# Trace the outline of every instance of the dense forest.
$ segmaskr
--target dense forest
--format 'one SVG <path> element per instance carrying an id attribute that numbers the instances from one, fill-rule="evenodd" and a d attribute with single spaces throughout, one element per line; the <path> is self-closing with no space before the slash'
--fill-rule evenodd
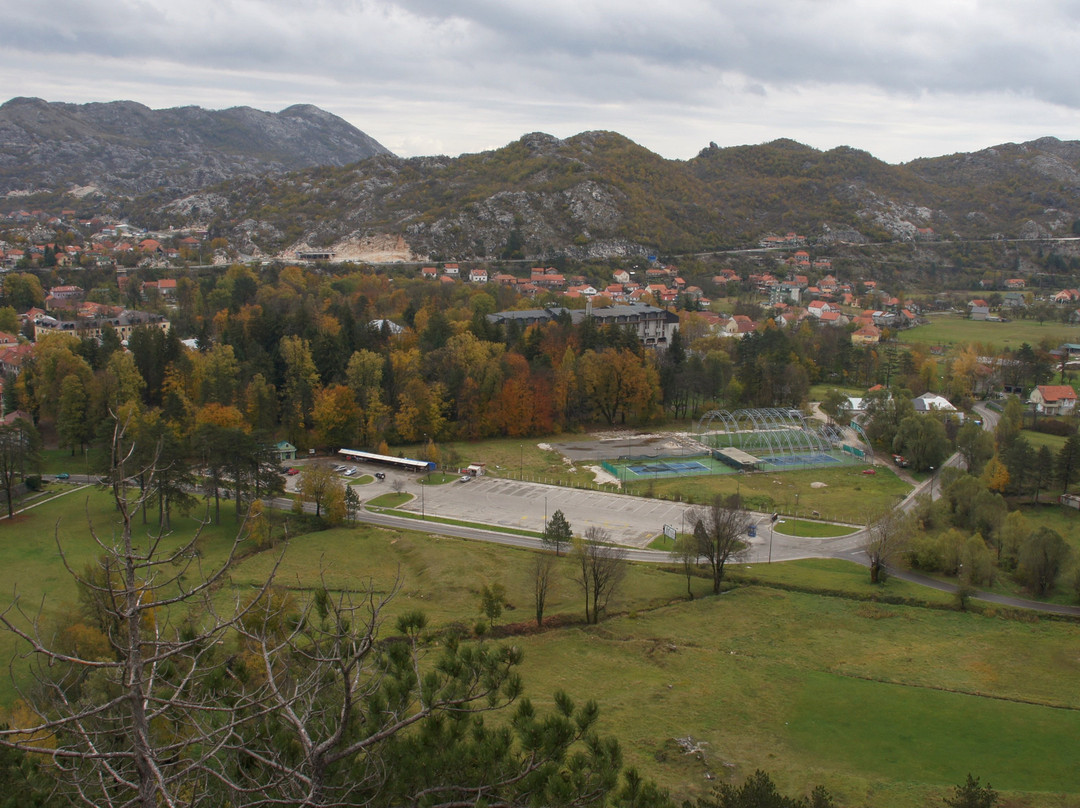
<path id="1" fill-rule="evenodd" d="M 55 430 L 59 443 L 75 452 L 100 438 L 99 427 L 125 403 L 157 413 L 183 436 L 207 420 L 233 425 L 263 440 L 287 439 L 299 448 L 382 447 L 403 443 L 546 434 L 597 425 L 638 425 L 695 417 L 714 407 L 802 406 L 813 383 L 867 388 L 877 383 L 945 394 L 961 402 L 975 390 L 979 361 L 974 349 L 950 357 L 931 355 L 922 347 L 852 346 L 848 330 L 807 321 L 781 329 L 751 302 L 736 302 L 736 309 L 760 316 L 761 328 L 743 339 L 717 337 L 699 312 L 682 311 L 679 334 L 663 352 L 643 347 L 633 333 L 598 327 L 591 317 L 573 325 L 568 316 L 527 328 L 493 325 L 487 315 L 502 309 L 562 305 L 563 298 L 523 299 L 510 288 L 493 285 L 433 284 L 350 266 L 333 273 L 295 267 L 257 271 L 237 265 L 216 276 L 180 278 L 169 329 L 137 328 L 124 351 L 108 330 L 101 342 L 52 334 L 35 345 L 29 366 L 5 386 L 9 409 L 21 409 Z M 1047 365 L 1045 347 L 1021 346 L 1018 362 L 1009 365 L 1017 383 L 1041 381 Z M 180 337 L 195 336 L 197 350 L 186 350 Z M 936 390 L 947 363 L 946 390 Z"/>

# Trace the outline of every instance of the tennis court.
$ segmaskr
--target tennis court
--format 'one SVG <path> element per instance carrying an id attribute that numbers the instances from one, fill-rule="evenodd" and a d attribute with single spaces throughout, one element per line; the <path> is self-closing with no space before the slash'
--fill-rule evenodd
<path id="1" fill-rule="evenodd" d="M 785 467 L 796 466 L 838 464 L 844 462 L 842 459 L 823 453 L 807 453 L 801 454 L 774 456 L 762 458 L 763 464 Z"/>
<path id="2" fill-rule="evenodd" d="M 730 473 L 734 471 L 711 457 L 701 456 L 694 458 L 624 458 L 601 462 L 604 468 L 618 479 L 627 480 L 663 477 L 689 476 Z"/>
<path id="3" fill-rule="evenodd" d="M 695 472 L 708 471 L 709 467 L 699 461 L 679 462 L 660 461 L 625 466 L 636 475 L 653 474 L 679 474 Z"/>

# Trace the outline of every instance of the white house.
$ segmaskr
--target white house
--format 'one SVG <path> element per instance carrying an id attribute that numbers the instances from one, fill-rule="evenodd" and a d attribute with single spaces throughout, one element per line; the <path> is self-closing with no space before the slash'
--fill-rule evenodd
<path id="1" fill-rule="evenodd" d="M 932 393 L 925 393 L 911 400 L 916 412 L 927 412 L 936 411 L 955 412 L 956 408 L 945 398 L 939 395 Z"/>

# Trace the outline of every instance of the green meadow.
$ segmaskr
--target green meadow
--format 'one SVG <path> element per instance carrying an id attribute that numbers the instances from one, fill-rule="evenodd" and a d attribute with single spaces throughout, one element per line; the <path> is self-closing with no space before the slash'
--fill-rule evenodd
<path id="1" fill-rule="evenodd" d="M 386 618 L 407 610 L 425 610 L 436 630 L 452 625 L 471 628 L 480 617 L 479 590 L 496 582 L 506 588 L 506 609 L 485 642 L 510 641 L 523 647 L 525 690 L 537 704 L 548 705 L 556 689 L 601 703 L 602 731 L 619 737 L 627 761 L 683 799 L 706 793 L 714 778 L 741 778 L 764 767 L 783 790 L 801 793 L 823 783 L 843 805 L 884 808 L 935 803 L 969 772 L 991 781 L 1013 806 L 1080 805 L 1080 770 L 1074 764 L 1075 739 L 1080 736 L 1080 624 L 1063 621 L 952 611 L 950 596 L 895 580 L 874 588 L 861 567 L 831 560 L 730 567 L 731 589 L 715 598 L 703 577 L 690 580 L 695 599 L 687 600 L 685 575 L 655 566 L 633 565 L 600 626 L 584 626 L 581 596 L 565 560 L 548 602 L 547 627 L 537 632 L 532 621 L 531 552 L 403 530 L 361 526 L 298 534 L 283 548 L 276 583 L 301 592 L 321 580 L 332 589 L 389 596 Z M 52 533 L 57 529 L 76 569 L 98 553 L 85 527 L 88 513 L 108 542 L 115 517 L 106 495 L 88 490 L 63 497 L 0 527 L 0 564 L 32 610 L 45 598 L 45 625 L 54 626 L 75 604 L 75 589 L 62 567 Z M 243 592 L 265 580 L 282 547 L 245 557 L 231 572 L 231 585 Z M 201 541 L 204 564 L 220 559 L 236 526 L 230 510 L 223 526 L 207 530 Z M 7 634 L 0 639 L 0 655 L 9 659 L 18 647 Z M 674 739 L 692 738 L 702 752 L 687 756 Z M 175 542 L 188 535 L 196 520 L 178 520 Z M 5 682 L 0 698 L 9 704 L 15 691 Z M 892 598 L 916 605 L 893 605 L 879 599 Z"/>
<path id="2" fill-rule="evenodd" d="M 875 475 L 864 474 L 865 465 L 853 465 L 779 472 L 762 472 L 691 477 L 677 477 L 639 482 L 630 487 L 630 493 L 706 504 L 716 495 L 740 495 L 748 508 L 761 511 L 775 511 L 792 516 L 810 516 L 816 510 L 822 519 L 863 525 L 869 516 L 895 506 L 912 488 L 888 467 L 875 467 Z"/>
<path id="3" fill-rule="evenodd" d="M 1055 347 L 1062 342 L 1080 342 L 1080 326 L 1048 320 L 1041 324 L 1035 320 L 1012 319 L 1008 322 L 973 321 L 960 314 L 931 314 L 928 323 L 898 332 L 896 337 L 901 343 L 954 346 L 976 343 L 998 350 L 1019 348 L 1024 342 L 1036 347 L 1043 339 L 1048 341 Z"/>

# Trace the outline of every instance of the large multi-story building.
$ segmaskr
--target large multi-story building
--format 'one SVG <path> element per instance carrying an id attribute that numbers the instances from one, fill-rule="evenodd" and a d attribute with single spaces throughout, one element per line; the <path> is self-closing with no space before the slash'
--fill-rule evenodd
<path id="1" fill-rule="evenodd" d="M 60 319 L 48 316 L 35 319 L 35 341 L 39 341 L 44 335 L 52 333 L 67 333 L 82 338 L 100 339 L 106 326 L 110 324 L 122 341 L 128 339 L 133 329 L 142 326 L 153 326 L 167 331 L 170 327 L 169 321 L 162 315 L 132 310 L 123 310 L 115 315 L 68 319 Z"/>
<path id="2" fill-rule="evenodd" d="M 500 325 L 516 322 L 524 329 L 528 326 L 550 322 L 568 312 L 573 324 L 579 324 L 587 317 L 592 317 L 598 326 L 634 327 L 642 344 L 654 346 L 667 346 L 679 322 L 678 315 L 667 310 L 644 304 L 626 304 L 585 310 L 574 310 L 553 306 L 541 309 L 516 311 L 512 310 L 493 313 L 487 316 L 490 322 Z"/>

